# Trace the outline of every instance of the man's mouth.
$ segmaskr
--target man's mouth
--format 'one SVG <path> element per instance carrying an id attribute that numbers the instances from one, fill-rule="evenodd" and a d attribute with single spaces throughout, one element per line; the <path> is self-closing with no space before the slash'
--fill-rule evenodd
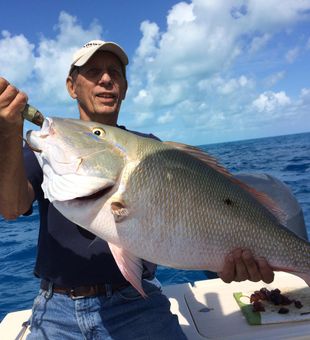
<path id="1" fill-rule="evenodd" d="M 101 94 L 97 94 L 97 97 L 110 100 L 113 99 L 113 101 L 116 97 L 115 94 L 111 93 L 103 93 Z"/>

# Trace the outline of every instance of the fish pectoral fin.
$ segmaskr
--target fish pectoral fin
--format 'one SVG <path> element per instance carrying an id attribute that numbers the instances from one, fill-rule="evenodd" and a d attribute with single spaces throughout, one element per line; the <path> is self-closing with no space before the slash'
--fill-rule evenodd
<path id="1" fill-rule="evenodd" d="M 111 212 L 113 215 L 116 223 L 124 220 L 129 214 L 129 211 L 124 202 L 120 200 L 116 201 L 112 201 L 110 206 L 111 208 Z"/>
<path id="2" fill-rule="evenodd" d="M 142 287 L 142 273 L 143 269 L 142 260 L 124 249 L 115 245 L 111 243 L 108 243 L 109 247 L 116 262 L 121 272 L 125 278 L 142 296 L 142 297 L 146 298 L 147 296 Z"/>

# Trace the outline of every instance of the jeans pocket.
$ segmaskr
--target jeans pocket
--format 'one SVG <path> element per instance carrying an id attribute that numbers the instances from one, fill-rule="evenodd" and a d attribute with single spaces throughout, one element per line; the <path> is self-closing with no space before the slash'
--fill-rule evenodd
<path id="1" fill-rule="evenodd" d="M 129 285 L 128 287 L 121 289 L 115 293 L 117 296 L 125 300 L 131 301 L 136 300 L 137 300 L 143 297 L 141 295 L 133 286 Z M 143 289 L 147 296 L 158 294 L 161 294 L 161 288 L 152 283 L 148 281 L 143 280 L 142 283 Z"/>

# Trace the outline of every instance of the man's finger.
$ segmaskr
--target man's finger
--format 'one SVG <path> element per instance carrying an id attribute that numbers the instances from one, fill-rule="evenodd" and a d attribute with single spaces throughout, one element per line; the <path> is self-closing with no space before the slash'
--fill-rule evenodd
<path id="1" fill-rule="evenodd" d="M 5 89 L 0 95 L 0 109 L 3 109 L 9 106 L 14 99 L 15 99 L 19 92 L 19 90 L 15 87 L 11 85 L 8 85 Z"/>
<path id="2" fill-rule="evenodd" d="M 264 258 L 260 258 L 258 259 L 257 260 L 257 264 L 261 275 L 261 279 L 266 283 L 271 283 L 274 279 L 274 273 L 272 268 Z"/>
<path id="3" fill-rule="evenodd" d="M 247 271 L 249 275 L 249 277 L 248 279 L 254 282 L 257 282 L 261 280 L 261 274 L 258 266 L 252 254 L 249 250 L 244 250 L 242 254 L 242 259 Z"/>
<path id="4" fill-rule="evenodd" d="M 221 272 L 218 273 L 218 275 L 225 283 L 229 283 L 233 281 L 235 276 L 235 266 L 234 259 L 232 254 L 230 254 L 225 257 L 225 259 L 224 266 Z"/>
<path id="5" fill-rule="evenodd" d="M 28 96 L 23 92 L 18 92 L 14 99 L 13 100 L 10 104 L 9 106 L 11 111 L 17 112 L 21 113 L 23 109 L 24 109 L 26 105 L 28 100 Z"/>
<path id="6" fill-rule="evenodd" d="M 234 280 L 239 282 L 242 281 L 249 279 L 249 274 L 246 267 L 245 263 L 243 261 L 242 255 L 243 251 L 240 249 L 236 249 L 233 253 L 234 258 L 236 275 Z"/>
<path id="7" fill-rule="evenodd" d="M 1 77 L 0 78 L 0 95 L 3 93 L 9 84 L 9 82 L 5 79 Z"/>

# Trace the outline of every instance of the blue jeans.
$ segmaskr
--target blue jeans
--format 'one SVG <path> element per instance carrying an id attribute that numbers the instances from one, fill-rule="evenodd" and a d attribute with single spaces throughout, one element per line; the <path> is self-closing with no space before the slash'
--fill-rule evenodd
<path id="1" fill-rule="evenodd" d="M 44 339 L 53 340 L 60 339 L 65 340 L 69 339 L 76 340 L 84 339 L 91 340 L 95 339 L 124 340 L 138 340 L 142 339 L 155 340 L 172 340 L 174 339 L 181 340 L 186 338 L 179 325 L 177 316 L 170 313 L 170 303 L 166 296 L 161 293 L 161 289 L 151 282 L 144 280 L 143 285 L 144 290 L 148 296 L 146 299 L 142 298 L 138 292 L 131 286 L 126 287 L 106 296 L 91 297 L 75 299 L 63 294 L 54 293 L 49 296 L 46 291 L 40 290 L 39 294 L 34 302 L 32 318 L 30 327 L 31 331 L 26 340 L 40 340 Z"/>

